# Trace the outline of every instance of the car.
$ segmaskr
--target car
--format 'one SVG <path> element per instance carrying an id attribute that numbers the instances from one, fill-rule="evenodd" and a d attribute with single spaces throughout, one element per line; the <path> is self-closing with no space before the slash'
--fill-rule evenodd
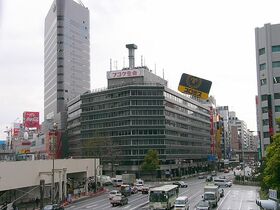
<path id="1" fill-rule="evenodd" d="M 121 192 L 118 190 L 113 190 L 109 192 L 109 196 L 108 197 L 110 201 L 114 196 L 119 195 L 121 195 Z"/>
<path id="2" fill-rule="evenodd" d="M 131 189 L 131 194 L 135 194 L 138 193 L 138 190 L 136 186 L 132 186 Z"/>
<path id="3" fill-rule="evenodd" d="M 218 189 L 220 194 L 220 197 L 224 197 L 224 189 L 223 189 L 219 187 Z"/>
<path id="4" fill-rule="evenodd" d="M 46 205 L 43 209 L 44 210 L 64 210 L 64 207 L 58 204 L 50 204 Z"/>
<path id="5" fill-rule="evenodd" d="M 202 200 L 198 202 L 195 207 L 195 210 L 211 210 L 212 208 L 209 202 L 210 201 Z"/>
<path id="6" fill-rule="evenodd" d="M 229 170 L 228 169 L 224 169 L 224 173 L 229 173 Z"/>
<path id="7" fill-rule="evenodd" d="M 174 209 L 177 210 L 190 210 L 190 206 L 189 199 L 187 196 L 181 196 L 177 198 L 174 205 Z"/>
<path id="8" fill-rule="evenodd" d="M 142 191 L 143 185 L 144 184 L 136 184 L 135 187 L 139 190 L 137 191 Z"/>
<path id="9" fill-rule="evenodd" d="M 198 179 L 204 179 L 205 177 L 204 173 L 199 173 L 198 175 Z"/>
<path id="10" fill-rule="evenodd" d="M 143 186 L 142 189 L 142 194 L 148 194 L 149 192 L 149 187 L 145 186 Z"/>
<path id="11" fill-rule="evenodd" d="M 213 181 L 213 177 L 210 175 L 209 174 L 206 178 L 206 182 L 210 182 Z"/>
<path id="12" fill-rule="evenodd" d="M 214 179 L 214 184 L 221 187 L 231 187 L 232 186 L 232 182 L 229 180 L 225 179 L 221 179 L 217 178 L 218 179 Z"/>
<path id="13" fill-rule="evenodd" d="M 128 204 L 128 198 L 126 196 L 122 195 L 117 195 L 113 197 L 110 202 L 111 203 L 113 207 L 119 205 L 124 206 L 122 205 Z"/>
<path id="14" fill-rule="evenodd" d="M 215 170 L 211 172 L 212 177 L 213 176 L 217 176 L 217 172 Z"/>
<path id="15" fill-rule="evenodd" d="M 184 188 L 188 187 L 188 184 L 183 181 L 177 181 L 172 183 L 174 184 L 172 185 L 178 185 L 179 187 Z"/>

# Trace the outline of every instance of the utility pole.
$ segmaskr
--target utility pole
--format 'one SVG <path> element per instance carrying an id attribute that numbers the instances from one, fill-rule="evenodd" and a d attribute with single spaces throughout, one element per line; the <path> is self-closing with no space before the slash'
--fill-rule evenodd
<path id="1" fill-rule="evenodd" d="M 51 135 L 51 145 L 52 161 L 52 180 L 51 189 L 52 187 L 51 192 L 51 201 L 53 205 L 55 202 L 55 183 L 54 179 L 55 173 L 55 162 L 56 146 L 56 135 L 57 127 L 57 123 L 55 123 L 54 122 L 53 127 L 50 133 Z"/>

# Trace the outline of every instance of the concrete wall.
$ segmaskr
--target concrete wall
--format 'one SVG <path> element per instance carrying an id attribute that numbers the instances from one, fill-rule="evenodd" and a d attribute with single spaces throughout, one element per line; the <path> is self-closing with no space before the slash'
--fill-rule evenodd
<path id="1" fill-rule="evenodd" d="M 35 160 L 31 161 L 22 161 L 4 162 L 0 162 L 0 191 L 21 188 L 26 187 L 35 186 L 40 184 L 40 179 L 44 179 L 46 184 L 51 183 L 51 173 L 53 165 L 52 160 Z M 65 170 L 66 174 L 85 172 L 87 177 L 94 176 L 95 174 L 95 170 L 97 167 L 97 176 L 99 173 L 99 159 L 82 159 L 57 159 L 54 161 L 55 165 L 55 182 L 58 182 L 59 178 L 59 171 Z"/>

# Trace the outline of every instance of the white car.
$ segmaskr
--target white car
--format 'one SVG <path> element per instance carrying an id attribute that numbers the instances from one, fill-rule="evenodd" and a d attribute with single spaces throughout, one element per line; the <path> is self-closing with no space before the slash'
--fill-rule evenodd
<path id="1" fill-rule="evenodd" d="M 144 184 L 136 184 L 135 187 L 136 187 L 138 191 L 142 191 L 143 185 Z"/>
<path id="2" fill-rule="evenodd" d="M 113 190 L 109 192 L 109 197 L 108 195 L 109 199 L 110 201 L 113 197 L 118 195 L 121 196 L 121 192 L 118 190 Z"/>

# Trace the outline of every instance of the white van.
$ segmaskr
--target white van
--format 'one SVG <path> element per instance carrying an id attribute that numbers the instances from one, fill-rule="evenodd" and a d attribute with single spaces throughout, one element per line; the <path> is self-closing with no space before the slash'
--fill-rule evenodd
<path id="1" fill-rule="evenodd" d="M 113 186 L 116 187 L 121 187 L 119 186 L 123 185 L 123 180 L 122 179 L 114 178 L 113 177 L 112 182 Z"/>
<path id="2" fill-rule="evenodd" d="M 221 187 L 231 187 L 232 186 L 232 182 L 227 180 L 228 179 L 214 179 L 214 184 Z"/>
<path id="3" fill-rule="evenodd" d="M 182 197 L 178 197 L 175 202 L 174 209 L 175 210 L 188 210 L 190 209 L 190 205 L 189 200 L 187 196 L 180 196 Z"/>

